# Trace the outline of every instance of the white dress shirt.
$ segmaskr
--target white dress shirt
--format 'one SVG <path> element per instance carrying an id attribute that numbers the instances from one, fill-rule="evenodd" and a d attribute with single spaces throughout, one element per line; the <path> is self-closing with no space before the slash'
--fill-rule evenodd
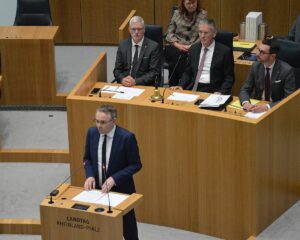
<path id="1" fill-rule="evenodd" d="M 116 127 L 115 125 L 110 132 L 105 135 L 107 135 L 106 142 L 106 169 L 107 171 L 108 167 L 110 156 L 113 139 Z M 100 134 L 100 136 L 98 146 L 98 163 L 99 181 L 100 186 L 102 182 L 102 146 L 104 139 L 104 135 L 106 134 Z"/>
<path id="2" fill-rule="evenodd" d="M 215 41 L 213 41 L 210 46 L 207 47 L 208 51 L 207 49 L 206 57 L 205 59 L 203 68 L 200 79 L 199 78 L 199 83 L 208 84 L 210 83 L 210 72 L 212 60 L 213 55 L 215 47 Z M 199 64 L 200 66 L 201 58 L 203 57 L 204 49 L 206 47 L 202 46 L 202 47 L 200 55 Z"/>

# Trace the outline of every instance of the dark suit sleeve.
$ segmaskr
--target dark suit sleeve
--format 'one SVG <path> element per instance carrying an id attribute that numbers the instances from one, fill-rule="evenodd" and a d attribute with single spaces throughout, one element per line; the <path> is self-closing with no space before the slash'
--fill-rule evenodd
<path id="1" fill-rule="evenodd" d="M 255 79 L 254 72 L 254 63 L 251 67 L 246 80 L 240 91 L 239 98 L 240 98 L 240 102 L 241 104 L 246 101 L 250 101 L 250 96 L 253 90 L 254 86 Z"/>
<path id="2" fill-rule="evenodd" d="M 224 71 L 223 81 L 220 87 L 217 91 L 221 92 L 223 94 L 229 94 L 231 93 L 231 89 L 234 83 L 234 65 L 233 54 L 231 50 L 230 49 L 226 49 L 225 53 L 224 51 L 225 56 L 224 59 L 225 61 L 223 65 L 224 68 L 223 73 Z"/>
<path id="3" fill-rule="evenodd" d="M 284 94 L 284 98 L 291 94 L 292 93 L 296 90 L 295 79 L 294 72 L 293 68 L 290 67 L 283 75 L 281 78 L 284 79 L 284 90 L 283 88 Z M 270 107 L 272 107 L 276 105 L 276 104 L 280 102 L 280 99 L 279 101 L 275 101 L 270 103 Z"/>
<path id="4" fill-rule="evenodd" d="M 126 150 L 124 158 L 127 163 L 126 167 L 112 174 L 112 178 L 113 178 L 117 186 L 125 182 L 129 179 L 137 172 L 142 168 L 141 159 L 140 161 L 139 151 L 137 143 L 135 136 L 132 134 L 125 138 L 125 140 Z"/>
<path id="5" fill-rule="evenodd" d="M 158 44 L 155 44 L 152 48 L 150 55 L 150 59 L 148 71 L 144 74 L 140 76 L 135 79 L 137 85 L 153 85 L 154 81 L 156 76 L 160 77 L 161 71 L 161 60 L 162 54 L 161 56 L 160 48 Z"/>
<path id="6" fill-rule="evenodd" d="M 183 89 L 190 90 L 192 89 L 193 75 L 193 71 L 191 59 L 193 57 L 192 54 L 193 46 L 192 46 L 189 51 L 188 54 L 188 61 L 185 69 L 182 75 L 178 85 L 182 87 Z"/>
<path id="7" fill-rule="evenodd" d="M 115 66 L 113 73 L 116 81 L 119 83 L 121 83 L 122 79 L 127 76 L 129 75 L 129 71 L 128 67 L 125 66 L 126 62 L 122 61 L 127 57 L 122 55 L 124 55 L 124 53 L 121 48 L 121 45 L 119 45 L 117 52 Z"/>
<path id="8" fill-rule="evenodd" d="M 85 163 L 85 170 L 86 178 L 90 177 L 94 177 L 92 164 L 92 160 L 90 150 L 91 131 L 90 129 L 89 129 L 87 133 L 86 139 L 85 150 L 83 160 Z"/>

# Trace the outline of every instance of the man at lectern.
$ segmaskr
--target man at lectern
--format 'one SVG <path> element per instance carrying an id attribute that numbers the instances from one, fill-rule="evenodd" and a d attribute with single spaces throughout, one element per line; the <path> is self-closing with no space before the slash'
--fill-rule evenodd
<path id="1" fill-rule="evenodd" d="M 239 99 L 245 111 L 259 112 L 263 112 L 268 110 L 282 99 L 294 92 L 296 88 L 293 68 L 287 63 L 276 58 L 281 46 L 270 38 L 266 38 L 257 49 L 257 57 L 258 61 L 251 66 L 250 71 L 246 80 L 240 91 Z M 269 104 L 251 104 L 250 99 L 250 95 L 255 99 L 269 101 Z"/>
<path id="2" fill-rule="evenodd" d="M 145 30 L 145 26 L 143 18 L 139 16 L 135 16 L 130 19 L 129 25 L 129 30 L 131 37 L 127 39 L 120 42 L 117 52 L 115 66 L 113 73 L 116 81 L 127 87 L 130 87 L 136 85 L 154 85 L 155 77 L 160 76 L 161 72 L 161 55 L 160 48 L 159 44 L 155 42 L 144 36 Z"/>
<path id="3" fill-rule="evenodd" d="M 116 125 L 117 111 L 113 106 L 105 105 L 96 110 L 95 118 L 96 126 L 89 128 L 87 133 L 84 157 L 85 164 L 86 180 L 83 187 L 87 190 L 96 189 L 102 189 L 103 192 L 114 191 L 129 194 L 135 193 L 135 187 L 132 175 L 139 171 L 142 167 L 140 159 L 138 145 L 134 134 L 123 128 Z M 123 217 L 123 235 L 126 240 L 138 240 L 138 230 L 134 210 L 132 210 Z"/>

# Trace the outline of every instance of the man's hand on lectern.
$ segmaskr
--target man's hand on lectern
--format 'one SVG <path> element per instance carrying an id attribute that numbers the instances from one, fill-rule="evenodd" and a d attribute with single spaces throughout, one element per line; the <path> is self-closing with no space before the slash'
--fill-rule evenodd
<path id="1" fill-rule="evenodd" d="M 87 178 L 84 184 L 84 189 L 86 190 L 90 190 L 95 189 L 95 179 L 94 177 L 90 177 L 88 178 Z"/>

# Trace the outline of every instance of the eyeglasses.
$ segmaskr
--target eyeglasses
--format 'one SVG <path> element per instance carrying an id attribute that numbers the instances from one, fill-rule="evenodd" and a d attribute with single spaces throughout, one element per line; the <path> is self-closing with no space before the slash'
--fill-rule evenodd
<path id="1" fill-rule="evenodd" d="M 143 28 L 130 28 L 130 31 L 135 32 L 141 32 L 145 29 Z"/>
<path id="2" fill-rule="evenodd" d="M 268 52 L 269 53 L 265 52 L 262 50 L 258 48 L 257 49 L 259 55 L 271 54 L 272 53 Z"/>
<path id="3" fill-rule="evenodd" d="M 109 121 L 99 120 L 96 119 L 94 120 L 97 125 L 105 125 L 112 121 L 114 119 L 107 120 Z"/>

